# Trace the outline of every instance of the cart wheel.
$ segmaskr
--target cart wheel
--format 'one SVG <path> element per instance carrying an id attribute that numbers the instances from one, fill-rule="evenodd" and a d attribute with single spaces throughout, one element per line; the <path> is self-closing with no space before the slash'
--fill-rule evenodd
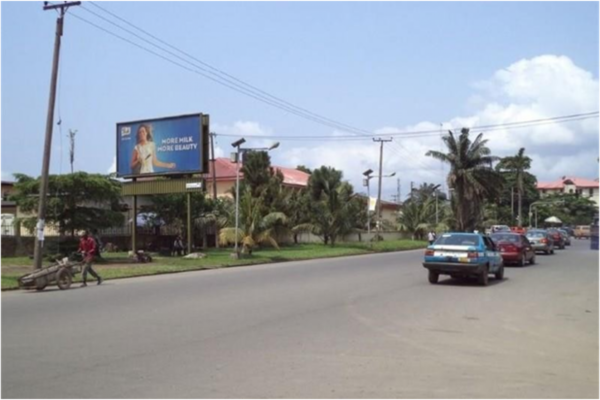
<path id="1" fill-rule="evenodd" d="M 37 291 L 41 291 L 44 290 L 48 283 L 47 278 L 44 276 L 36 278 L 35 282 L 36 288 Z"/>
<path id="2" fill-rule="evenodd" d="M 65 290 L 70 288 L 72 281 L 72 279 L 71 274 L 69 270 L 65 268 L 62 268 L 57 272 L 56 279 L 58 287 L 62 290 Z"/>

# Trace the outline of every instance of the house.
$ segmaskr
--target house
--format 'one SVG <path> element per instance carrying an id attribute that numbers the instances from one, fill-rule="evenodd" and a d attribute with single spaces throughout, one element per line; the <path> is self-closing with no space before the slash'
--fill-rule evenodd
<path id="1" fill-rule="evenodd" d="M 570 194 L 577 194 L 583 197 L 589 198 L 594 201 L 598 206 L 599 202 L 599 179 L 592 180 L 584 178 L 572 177 L 564 176 L 557 180 L 552 182 L 538 182 L 537 187 L 536 187 L 542 198 L 551 194 L 563 193 Z"/>
<path id="2" fill-rule="evenodd" d="M 217 197 L 233 197 L 231 193 L 232 189 L 235 190 L 236 180 L 237 164 L 232 162 L 229 158 L 216 158 L 215 162 Z M 276 166 L 272 166 L 272 168 L 282 173 L 284 179 L 282 184 L 288 187 L 303 188 L 307 188 L 310 175 L 302 171 L 291 168 Z M 209 173 L 204 175 L 206 182 L 206 191 L 207 195 L 211 196 L 213 192 L 213 162 L 209 162 Z M 243 174 L 240 167 L 240 181 L 243 181 Z"/>
<path id="3" fill-rule="evenodd" d="M 1 208 L 1 214 L 8 214 L 17 215 L 17 210 L 16 204 L 14 201 L 10 201 L 9 198 L 13 190 L 14 186 L 14 182 L 6 181 L 1 181 L 1 193 L 2 197 Z"/>

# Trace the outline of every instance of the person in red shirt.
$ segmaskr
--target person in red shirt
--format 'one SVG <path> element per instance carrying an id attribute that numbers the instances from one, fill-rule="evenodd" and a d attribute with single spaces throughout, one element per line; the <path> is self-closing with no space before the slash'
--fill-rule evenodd
<path id="1" fill-rule="evenodd" d="M 87 231 L 83 231 L 81 237 L 79 246 L 79 250 L 82 254 L 84 258 L 84 268 L 82 274 L 82 278 L 83 282 L 81 286 L 83 287 L 87 286 L 87 274 L 88 272 L 97 279 L 97 283 L 99 286 L 102 282 L 102 278 L 93 270 L 92 265 L 93 260 L 96 253 L 96 244 L 94 239 L 89 235 Z"/>

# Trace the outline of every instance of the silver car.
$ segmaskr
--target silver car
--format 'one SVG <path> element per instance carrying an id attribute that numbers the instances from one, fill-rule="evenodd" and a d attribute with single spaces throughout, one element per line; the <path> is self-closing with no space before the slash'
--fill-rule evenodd
<path id="1" fill-rule="evenodd" d="M 552 237 L 546 230 L 542 230 L 532 229 L 534 230 L 529 230 L 526 234 L 527 239 L 529 240 L 535 252 L 543 252 L 546 254 L 554 254 L 554 242 Z"/>

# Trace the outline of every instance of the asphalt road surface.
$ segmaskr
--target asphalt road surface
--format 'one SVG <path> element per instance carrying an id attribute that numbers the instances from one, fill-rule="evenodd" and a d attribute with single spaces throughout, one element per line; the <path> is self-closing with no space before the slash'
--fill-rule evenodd
<path id="1" fill-rule="evenodd" d="M 443 277 L 439 285 L 428 284 L 426 271 L 421 265 L 422 251 L 384 254 L 205 271 L 114 281 L 82 289 L 2 293 L 2 397 L 19 398 L 344 398 L 599 398 L 598 252 L 589 250 L 589 240 L 582 240 L 553 256 L 538 255 L 536 266 L 507 268 L 503 282 L 491 279 L 489 287 Z"/>

